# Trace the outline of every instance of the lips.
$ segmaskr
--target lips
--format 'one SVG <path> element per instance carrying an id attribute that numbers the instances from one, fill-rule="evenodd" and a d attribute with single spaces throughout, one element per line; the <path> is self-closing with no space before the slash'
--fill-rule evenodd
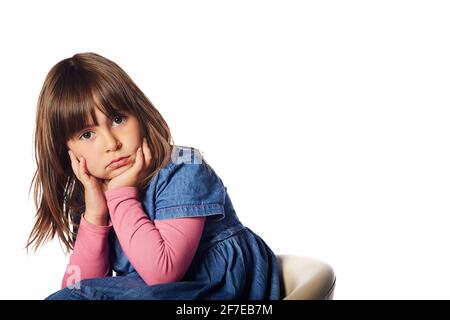
<path id="1" fill-rule="evenodd" d="M 112 165 L 112 164 L 120 161 L 124 159 L 127 159 L 128 157 L 128 156 L 126 157 L 121 157 L 114 160 L 109 163 L 108 166 Z"/>

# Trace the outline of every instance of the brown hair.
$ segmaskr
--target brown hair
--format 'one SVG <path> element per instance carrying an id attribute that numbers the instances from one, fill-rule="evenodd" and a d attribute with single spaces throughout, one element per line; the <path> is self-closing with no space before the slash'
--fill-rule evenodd
<path id="1" fill-rule="evenodd" d="M 26 249 L 34 243 L 35 251 L 43 244 L 57 235 L 59 239 L 64 245 L 67 253 L 73 248 L 81 216 L 84 211 L 84 186 L 75 176 L 72 170 L 66 142 L 87 124 L 88 115 L 90 114 L 96 126 L 95 107 L 99 108 L 105 115 L 118 115 L 124 112 L 132 114 L 137 117 L 145 137 L 149 143 L 152 157 L 150 166 L 141 175 L 138 183 L 139 197 L 142 198 L 144 190 L 152 178 L 170 159 L 174 143 L 168 125 L 159 112 L 123 69 L 113 62 L 97 54 L 88 52 L 76 54 L 57 63 L 49 72 L 46 77 L 38 99 L 36 116 L 34 149 L 37 169 L 31 182 L 30 189 L 35 182 L 34 201 L 37 210 L 34 225 L 27 241 Z"/>

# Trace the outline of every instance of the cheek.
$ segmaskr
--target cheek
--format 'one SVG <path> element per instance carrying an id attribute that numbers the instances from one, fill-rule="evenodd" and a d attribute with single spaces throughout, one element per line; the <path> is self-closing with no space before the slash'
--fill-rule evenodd
<path id="1" fill-rule="evenodd" d="M 132 152 L 133 152 L 135 155 L 138 149 L 138 148 L 142 146 L 142 138 L 138 135 L 137 135 L 133 137 L 131 141 L 130 146 L 132 146 L 130 150 Z"/>
<path id="2" fill-rule="evenodd" d="M 135 151 L 142 145 L 143 133 L 142 129 L 137 120 L 138 119 L 134 119 L 134 122 L 133 122 L 129 132 L 130 134 L 130 136 L 129 136 Z"/>
<path id="3" fill-rule="evenodd" d="M 87 166 L 88 172 L 96 176 L 98 176 L 102 175 L 104 171 L 102 167 L 101 163 L 98 159 L 91 155 L 86 155 Z"/>

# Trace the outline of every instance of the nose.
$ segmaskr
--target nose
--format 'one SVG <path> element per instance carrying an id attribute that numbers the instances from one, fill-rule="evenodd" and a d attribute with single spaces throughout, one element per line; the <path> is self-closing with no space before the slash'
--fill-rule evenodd
<path id="1" fill-rule="evenodd" d="M 114 151 L 118 149 L 122 146 L 122 144 L 119 139 L 112 134 L 111 132 L 112 131 L 106 130 L 103 136 L 104 136 L 104 139 L 106 151 Z"/>

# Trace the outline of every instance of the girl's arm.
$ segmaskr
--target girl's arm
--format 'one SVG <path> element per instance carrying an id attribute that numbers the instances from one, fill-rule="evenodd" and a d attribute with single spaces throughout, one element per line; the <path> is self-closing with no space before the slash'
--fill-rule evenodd
<path id="1" fill-rule="evenodd" d="M 110 215 L 114 229 L 124 252 L 133 266 L 145 282 L 149 285 L 177 281 L 181 280 L 190 265 L 195 254 L 202 234 L 205 221 L 205 217 L 181 218 L 151 221 L 145 213 L 138 198 L 138 191 L 136 187 L 118 187 L 106 191 L 105 195 Z"/>
<path id="2" fill-rule="evenodd" d="M 73 251 L 70 258 L 62 283 L 61 288 L 74 284 L 84 279 L 103 277 L 110 276 L 111 274 L 109 259 L 109 253 L 108 234 L 112 227 L 111 223 L 107 226 L 101 226 L 90 223 L 82 215 L 80 222 L 78 232 Z"/>

